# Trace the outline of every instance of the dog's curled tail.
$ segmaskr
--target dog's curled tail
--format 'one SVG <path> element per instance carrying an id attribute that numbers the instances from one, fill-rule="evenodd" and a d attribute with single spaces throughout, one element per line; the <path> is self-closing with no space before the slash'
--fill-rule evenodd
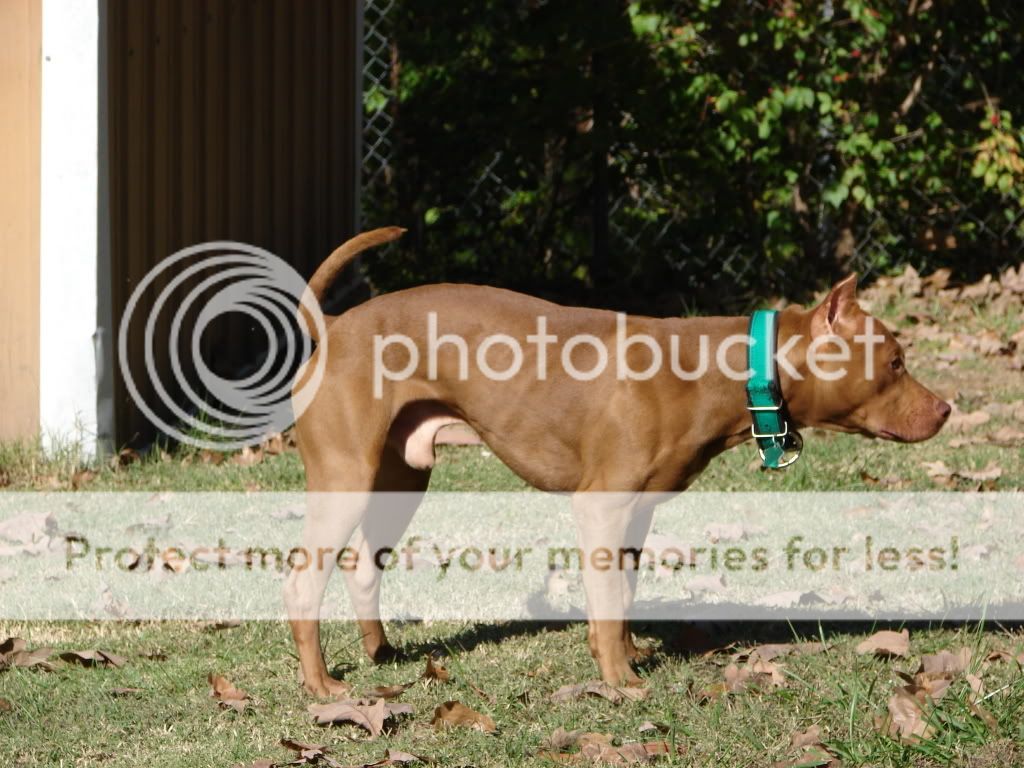
<path id="1" fill-rule="evenodd" d="M 307 307 L 307 303 L 314 302 L 319 303 L 342 271 L 361 253 L 369 248 L 397 240 L 407 230 L 400 227 L 383 227 L 359 234 L 344 243 L 333 251 L 330 255 L 319 267 L 310 280 L 298 309 L 298 317 L 300 324 L 304 324 L 306 330 L 315 341 L 319 341 L 317 328 L 313 318 Z"/>

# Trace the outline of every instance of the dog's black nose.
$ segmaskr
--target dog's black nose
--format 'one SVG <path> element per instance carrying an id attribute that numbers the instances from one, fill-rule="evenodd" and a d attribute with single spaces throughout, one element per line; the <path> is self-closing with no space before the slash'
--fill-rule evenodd
<path id="1" fill-rule="evenodd" d="M 936 399 L 936 409 L 940 417 L 944 420 L 949 417 L 952 409 L 949 403 L 940 399 Z"/>

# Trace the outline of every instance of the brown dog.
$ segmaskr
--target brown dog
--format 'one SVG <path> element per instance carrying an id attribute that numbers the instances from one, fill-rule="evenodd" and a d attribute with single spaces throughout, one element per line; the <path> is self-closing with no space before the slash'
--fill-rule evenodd
<path id="1" fill-rule="evenodd" d="M 747 346 L 727 341 L 747 334 L 747 317 L 653 319 L 557 305 L 509 291 L 480 286 L 443 284 L 420 287 L 378 297 L 330 321 L 311 362 L 326 354 L 323 382 L 296 424 L 309 492 L 345 491 L 349 494 L 311 494 L 303 539 L 307 551 L 339 552 L 355 534 L 358 565 L 345 573 L 367 653 L 376 661 L 391 654 L 379 616 L 380 571 L 369 554 L 396 545 L 429 481 L 435 433 L 446 424 L 462 421 L 472 427 L 503 462 L 537 489 L 570 492 L 583 551 L 605 546 L 613 552 L 641 544 L 649 531 L 655 500 L 685 490 L 714 456 L 752 436 L 745 384 L 726 372 L 747 371 Z M 817 427 L 906 442 L 928 439 L 942 427 L 951 408 L 906 373 L 900 344 L 857 305 L 853 275 L 835 286 L 821 305 L 813 309 L 786 308 L 778 317 L 778 345 L 789 365 L 779 364 L 780 383 L 791 427 Z M 614 684 L 639 682 L 629 662 L 637 654 L 625 619 L 635 588 L 636 571 L 588 569 L 583 576 L 590 619 L 589 645 L 604 680 Z M 284 593 L 306 688 L 316 696 L 344 692 L 348 686 L 327 674 L 319 639 L 319 609 L 333 561 L 325 567 L 291 571 Z M 404 230 L 388 227 L 359 235 L 336 250 L 313 276 L 308 289 L 319 300 L 341 270 L 363 249 L 396 239 Z M 382 522 L 372 491 L 405 491 L 406 506 Z M 848 360 L 810 359 L 824 340 L 851 348 Z M 557 355 L 546 338 L 579 339 Z M 715 359 L 699 377 L 679 374 L 699 371 L 704 351 Z M 623 345 L 623 333 L 646 336 L 654 341 Z M 876 341 L 859 345 L 855 340 L 873 332 Z M 653 366 L 659 356 L 674 363 Z M 434 349 L 432 360 L 417 353 Z"/>

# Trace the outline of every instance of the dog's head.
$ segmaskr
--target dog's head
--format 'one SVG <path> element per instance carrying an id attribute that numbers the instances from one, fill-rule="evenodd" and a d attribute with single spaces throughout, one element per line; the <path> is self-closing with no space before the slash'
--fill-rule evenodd
<path id="1" fill-rule="evenodd" d="M 797 348 L 802 357 L 800 370 L 805 379 L 795 389 L 791 410 L 806 425 L 904 442 L 915 442 L 929 439 L 941 429 L 951 411 L 951 406 L 914 379 L 908 372 L 903 348 L 883 324 L 860 308 L 856 296 L 856 275 L 851 275 L 834 286 L 822 304 L 804 313 L 801 324 L 809 341 Z"/>

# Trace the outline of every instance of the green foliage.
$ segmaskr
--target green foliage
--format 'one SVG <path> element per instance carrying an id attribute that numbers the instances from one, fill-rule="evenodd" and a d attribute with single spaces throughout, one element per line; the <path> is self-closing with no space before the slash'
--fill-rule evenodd
<path id="1" fill-rule="evenodd" d="M 373 280 L 383 289 L 432 280 L 472 280 L 651 311 L 737 306 L 775 292 L 797 294 L 851 269 L 951 265 L 963 274 L 992 269 L 1021 256 L 1024 163 L 1020 156 L 1024 86 L 1015 66 L 1024 56 L 1024 7 L 1009 0 L 982 0 L 967 14 L 959 6 L 928 0 L 835 0 L 830 4 L 784 0 L 671 0 L 520 2 L 461 0 L 427 5 L 400 0 L 393 12 L 399 95 L 390 105 L 397 123 L 392 180 L 368 191 L 367 222 L 406 224 L 412 231 L 394 258 L 368 261 Z"/>

